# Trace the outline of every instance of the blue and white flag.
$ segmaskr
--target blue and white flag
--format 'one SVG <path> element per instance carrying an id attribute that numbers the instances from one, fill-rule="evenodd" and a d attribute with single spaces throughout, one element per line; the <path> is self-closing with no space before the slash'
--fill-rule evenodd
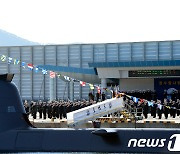
<path id="1" fill-rule="evenodd" d="M 38 67 L 34 67 L 36 68 L 34 69 L 37 74 L 39 70 L 39 68 Z"/>
<path id="2" fill-rule="evenodd" d="M 158 104 L 158 107 L 161 111 L 162 109 L 162 105 L 160 104 Z"/>
<path id="3" fill-rule="evenodd" d="M 14 58 L 8 57 L 8 64 L 12 64 L 11 63 L 13 59 Z"/>
<path id="4" fill-rule="evenodd" d="M 138 98 L 134 97 L 133 96 L 133 101 L 137 103 L 138 102 Z"/>
<path id="5" fill-rule="evenodd" d="M 153 106 L 153 102 L 148 101 L 148 106 Z"/>
<path id="6" fill-rule="evenodd" d="M 22 62 L 21 65 L 23 68 L 26 68 L 26 63 L 24 62 Z"/>
<path id="7" fill-rule="evenodd" d="M 42 72 L 44 75 L 47 74 L 47 70 L 43 69 L 42 68 Z"/>

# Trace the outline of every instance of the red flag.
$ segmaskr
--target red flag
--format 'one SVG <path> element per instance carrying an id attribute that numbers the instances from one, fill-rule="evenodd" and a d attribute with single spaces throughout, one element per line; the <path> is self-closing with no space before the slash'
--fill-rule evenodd
<path id="1" fill-rule="evenodd" d="M 55 72 L 51 71 L 50 72 L 50 78 L 55 78 Z"/>
<path id="2" fill-rule="evenodd" d="M 82 81 L 80 81 L 81 86 L 86 86 L 86 83 Z"/>
<path id="3" fill-rule="evenodd" d="M 28 68 L 30 68 L 32 70 L 34 66 L 32 65 L 34 64 L 27 64 Z"/>

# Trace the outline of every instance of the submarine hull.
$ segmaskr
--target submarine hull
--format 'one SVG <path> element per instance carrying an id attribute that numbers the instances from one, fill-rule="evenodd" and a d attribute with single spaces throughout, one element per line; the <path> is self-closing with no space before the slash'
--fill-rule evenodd
<path id="1" fill-rule="evenodd" d="M 0 134 L 0 152 L 108 152 L 113 153 L 117 152 L 134 153 L 176 153 L 180 152 L 180 130 L 170 129 L 111 129 L 76 129 L 45 129 L 30 128 L 26 130 L 11 130 Z"/>
<path id="2" fill-rule="evenodd" d="M 151 129 L 146 128 L 142 129 L 138 128 L 105 128 L 83 129 L 74 129 L 70 128 L 66 129 L 47 129 L 33 128 L 33 127 L 26 115 L 21 98 L 18 91 L 17 87 L 11 82 L 13 78 L 14 74 L 4 74 L 0 76 L 0 152 L 67 152 L 107 152 L 111 153 L 115 152 L 126 153 L 180 153 L 180 129 L 159 129 L 155 128 Z"/>

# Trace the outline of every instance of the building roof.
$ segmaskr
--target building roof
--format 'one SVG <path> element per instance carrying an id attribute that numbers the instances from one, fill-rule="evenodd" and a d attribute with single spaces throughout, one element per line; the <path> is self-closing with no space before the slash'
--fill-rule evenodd
<path id="1" fill-rule="evenodd" d="M 162 61 L 139 61 L 123 62 L 99 62 L 89 63 L 89 67 L 99 68 L 104 67 L 147 67 L 162 66 L 162 67 L 165 66 L 180 66 L 180 60 L 166 60 Z"/>

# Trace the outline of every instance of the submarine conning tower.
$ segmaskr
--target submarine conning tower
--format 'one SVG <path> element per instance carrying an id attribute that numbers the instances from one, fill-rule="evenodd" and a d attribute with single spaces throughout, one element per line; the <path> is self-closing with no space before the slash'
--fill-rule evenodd
<path id="1" fill-rule="evenodd" d="M 22 129 L 29 128 L 31 125 L 28 119 L 24 109 L 22 101 L 17 88 L 14 83 L 11 82 L 14 76 L 14 74 L 0 74 L 0 132 L 13 129 Z"/>

